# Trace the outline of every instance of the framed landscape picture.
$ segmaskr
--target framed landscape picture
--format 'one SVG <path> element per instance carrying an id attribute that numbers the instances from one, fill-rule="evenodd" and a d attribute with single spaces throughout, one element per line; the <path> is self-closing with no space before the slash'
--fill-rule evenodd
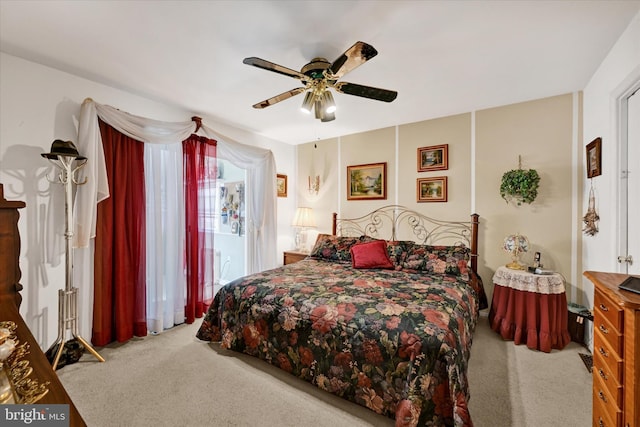
<path id="1" fill-rule="evenodd" d="M 601 165 L 601 139 L 599 136 L 586 146 L 587 175 L 588 178 L 592 178 L 598 176 L 602 174 Z"/>
<path id="2" fill-rule="evenodd" d="M 277 174 L 277 196 L 280 197 L 287 197 L 287 175 L 281 174 Z"/>
<path id="3" fill-rule="evenodd" d="M 423 178 L 417 178 L 417 202 L 447 202 L 447 179 L 446 175 L 441 177 Z"/>
<path id="4" fill-rule="evenodd" d="M 362 200 L 387 199 L 387 181 L 386 170 L 387 162 L 382 163 L 376 163 L 359 165 L 347 166 L 347 200 Z"/>
<path id="5" fill-rule="evenodd" d="M 448 170 L 448 144 L 447 144 L 432 146 L 417 148 L 418 172 L 434 171 L 439 170 Z"/>

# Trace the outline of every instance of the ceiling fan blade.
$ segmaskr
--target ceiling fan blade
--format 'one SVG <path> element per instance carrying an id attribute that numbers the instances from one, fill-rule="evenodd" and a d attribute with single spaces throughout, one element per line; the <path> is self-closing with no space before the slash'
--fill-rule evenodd
<path id="1" fill-rule="evenodd" d="M 301 80 L 306 83 L 309 79 L 309 77 L 297 71 L 288 68 L 260 58 L 254 57 L 248 57 L 243 60 L 243 64 L 251 65 L 263 69 L 274 72 L 291 77 Z"/>
<path id="2" fill-rule="evenodd" d="M 305 91 L 307 89 L 304 87 L 300 87 L 285 92 L 265 100 L 260 102 L 253 105 L 253 108 L 262 109 L 292 97 Z"/>
<path id="3" fill-rule="evenodd" d="M 330 71 L 332 75 L 336 80 L 374 57 L 378 54 L 377 50 L 372 46 L 364 42 L 358 41 L 333 62 L 330 68 Z"/>
<path id="4" fill-rule="evenodd" d="M 389 90 L 366 86 L 345 82 L 339 82 L 333 86 L 338 92 L 351 95 L 363 97 L 386 102 L 391 102 L 397 98 L 397 92 Z"/>

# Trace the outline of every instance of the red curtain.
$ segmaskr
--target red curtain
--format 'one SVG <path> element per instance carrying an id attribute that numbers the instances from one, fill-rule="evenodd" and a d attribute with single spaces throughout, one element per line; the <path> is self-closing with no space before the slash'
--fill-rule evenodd
<path id="1" fill-rule="evenodd" d="M 103 346 L 115 340 L 122 342 L 136 336 L 145 336 L 147 332 L 146 318 L 145 213 L 144 144 L 121 133 L 102 121 L 99 121 L 111 196 L 99 204 L 97 210 L 97 224 L 95 244 L 94 291 L 94 301 L 92 343 L 97 346 Z"/>
<path id="2" fill-rule="evenodd" d="M 193 323 L 195 319 L 202 317 L 213 297 L 214 263 L 213 228 L 215 193 L 215 183 L 217 171 L 216 162 L 216 141 L 193 134 L 187 140 L 183 141 L 183 163 L 185 206 L 185 216 L 186 230 L 185 251 L 187 275 L 187 285 L 185 315 L 187 323 Z"/>

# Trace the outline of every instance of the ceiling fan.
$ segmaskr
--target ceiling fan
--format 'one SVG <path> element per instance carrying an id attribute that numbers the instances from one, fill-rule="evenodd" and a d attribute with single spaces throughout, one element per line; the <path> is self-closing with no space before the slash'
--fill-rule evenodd
<path id="1" fill-rule="evenodd" d="M 292 97 L 306 91 L 301 110 L 310 114 L 315 107 L 315 117 L 323 122 L 334 121 L 336 106 L 330 88 L 342 93 L 391 103 L 397 96 L 397 92 L 373 87 L 338 81 L 344 75 L 376 56 L 378 52 L 374 47 L 366 43 L 358 41 L 337 58 L 332 64 L 324 58 L 314 58 L 307 64 L 303 66 L 300 72 L 282 66 L 256 57 L 244 58 L 243 63 L 298 79 L 304 86 L 293 89 L 267 99 L 252 106 L 257 109 L 262 109 Z"/>

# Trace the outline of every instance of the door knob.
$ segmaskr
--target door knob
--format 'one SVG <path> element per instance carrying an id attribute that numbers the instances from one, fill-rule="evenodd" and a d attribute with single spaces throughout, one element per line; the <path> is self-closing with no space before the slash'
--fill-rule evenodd
<path id="1" fill-rule="evenodd" d="M 632 265 L 633 264 L 633 260 L 631 255 L 627 255 L 629 256 L 619 256 L 617 257 L 618 263 L 622 263 L 624 262 L 630 264 L 628 265 Z"/>

